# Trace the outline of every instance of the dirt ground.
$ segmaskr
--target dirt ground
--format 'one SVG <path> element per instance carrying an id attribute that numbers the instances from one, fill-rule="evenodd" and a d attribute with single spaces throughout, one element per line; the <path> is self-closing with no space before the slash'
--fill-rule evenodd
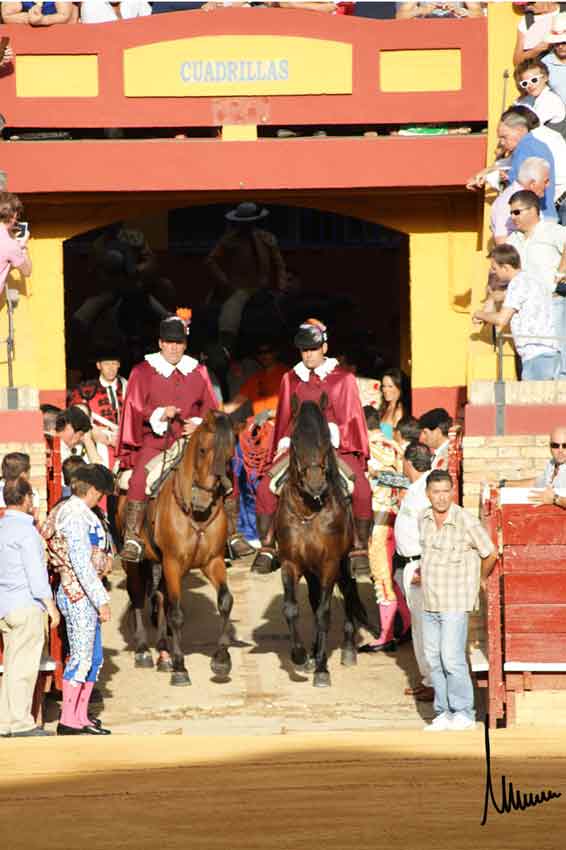
<path id="1" fill-rule="evenodd" d="M 4 740 L 0 745 L 0 821 L 4 846 L 14 850 L 57 850 L 76 846 L 96 850 L 124 849 L 205 850 L 377 850 L 564 850 L 565 796 L 529 810 L 500 815 L 490 810 L 486 826 L 481 826 L 485 781 L 482 728 L 474 732 L 430 734 L 408 729 L 280 735 L 213 735 L 147 736 L 114 735 L 106 738 Z M 566 793 L 566 730 L 515 729 L 495 731 L 491 737 L 493 775 L 497 801 L 502 773 L 525 793 L 547 789 Z"/>
<path id="2" fill-rule="evenodd" d="M 193 683 L 188 687 L 171 687 L 168 674 L 134 667 L 124 575 L 112 576 L 112 621 L 103 628 L 105 662 L 100 684 L 105 703 L 97 708 L 106 725 L 115 733 L 158 734 L 175 732 L 189 734 L 242 733 L 263 734 L 391 728 L 420 728 L 432 714 L 431 707 L 402 694 L 408 683 L 416 680 L 416 667 L 410 643 L 402 646 L 395 654 L 359 655 L 356 668 L 343 668 L 339 662 L 343 616 L 342 597 L 335 596 L 332 613 L 331 654 L 329 666 L 333 685 L 327 689 L 312 688 L 312 675 L 298 673 L 290 663 L 287 625 L 282 614 L 282 592 L 280 571 L 264 577 L 250 574 L 250 559 L 236 561 L 227 576 L 234 596 L 233 619 L 235 635 L 231 653 L 233 668 L 229 682 L 217 682 L 210 669 L 210 659 L 215 649 L 220 627 L 214 593 L 199 572 L 189 576 L 184 598 L 186 663 Z M 304 582 L 300 586 L 301 621 L 304 639 L 311 644 L 312 620 Z M 369 581 L 360 582 L 361 595 L 373 620 L 377 617 Z M 59 712 L 52 703 L 47 710 L 48 728 L 53 729 Z"/>

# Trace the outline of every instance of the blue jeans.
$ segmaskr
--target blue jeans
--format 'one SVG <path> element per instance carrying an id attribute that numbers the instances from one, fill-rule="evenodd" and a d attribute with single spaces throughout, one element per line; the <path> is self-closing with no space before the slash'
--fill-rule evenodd
<path id="1" fill-rule="evenodd" d="M 522 362 L 522 369 L 521 380 L 525 381 L 528 380 L 534 381 L 543 380 L 553 380 L 557 377 L 561 362 L 561 354 L 557 352 L 554 354 L 544 354 Z"/>
<path id="2" fill-rule="evenodd" d="M 436 715 L 454 712 L 462 713 L 471 720 L 475 720 L 474 701 L 474 693 L 466 655 L 466 649 L 468 630 L 468 613 L 459 611 L 453 612 L 432 612 L 424 610 L 423 615 L 423 638 L 425 658 L 430 668 L 430 676 L 435 693 L 434 710 Z"/>
<path id="3" fill-rule="evenodd" d="M 555 333 L 557 337 L 566 338 L 566 296 L 555 296 L 552 298 L 553 306 Z M 559 339 L 558 344 L 560 355 L 560 362 L 556 377 L 562 379 L 566 379 L 566 339 Z"/>

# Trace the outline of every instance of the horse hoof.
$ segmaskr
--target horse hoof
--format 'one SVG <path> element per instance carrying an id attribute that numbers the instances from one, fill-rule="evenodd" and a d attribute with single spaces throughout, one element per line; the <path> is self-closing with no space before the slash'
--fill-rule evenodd
<path id="1" fill-rule="evenodd" d="M 294 665 L 296 667 L 303 669 L 305 668 L 308 661 L 306 650 L 302 647 L 291 649 L 291 658 Z"/>
<path id="2" fill-rule="evenodd" d="M 349 648 L 347 649 L 342 649 L 341 654 L 341 663 L 343 666 L 350 667 L 357 665 L 357 654 L 355 649 Z"/>
<path id="3" fill-rule="evenodd" d="M 176 671 L 172 673 L 170 684 L 173 686 L 183 687 L 181 686 L 188 686 L 192 684 L 188 673 L 185 669 L 184 671 Z"/>
<path id="4" fill-rule="evenodd" d="M 315 671 L 316 667 L 316 659 L 312 656 L 308 658 L 303 666 L 303 672 L 311 673 Z"/>
<path id="5" fill-rule="evenodd" d="M 158 661 L 156 666 L 157 672 L 164 673 L 173 673 L 173 664 L 171 659 L 160 658 Z"/>
<path id="6" fill-rule="evenodd" d="M 153 668 L 154 664 L 153 657 L 149 651 L 146 651 L 135 653 L 135 668 L 144 668 L 146 669 Z"/>
<path id="7" fill-rule="evenodd" d="M 313 686 L 321 688 L 330 687 L 331 683 L 330 672 L 324 671 L 322 672 L 315 672 L 313 679 Z"/>
<path id="8" fill-rule="evenodd" d="M 222 649 L 215 654 L 211 660 L 211 669 L 215 676 L 222 678 L 227 678 L 231 672 L 232 666 L 230 655 L 226 649 Z"/>

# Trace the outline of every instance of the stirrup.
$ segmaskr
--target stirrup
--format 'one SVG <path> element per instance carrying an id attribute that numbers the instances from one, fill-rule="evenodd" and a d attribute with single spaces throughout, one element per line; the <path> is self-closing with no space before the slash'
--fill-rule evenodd
<path id="1" fill-rule="evenodd" d="M 277 570 L 280 566 L 276 551 L 272 548 L 262 546 L 262 548 L 258 551 L 252 564 L 251 571 L 252 572 L 260 574 L 268 574 Z"/>
<path id="2" fill-rule="evenodd" d="M 127 538 L 125 541 L 119 556 L 123 561 L 127 561 L 135 563 L 139 563 L 143 560 L 144 550 L 144 544 L 134 538 Z"/>
<path id="3" fill-rule="evenodd" d="M 228 552 L 230 559 L 234 560 L 255 554 L 256 550 L 248 542 L 243 535 L 236 533 L 231 536 L 227 541 Z"/>
<path id="4" fill-rule="evenodd" d="M 370 570 L 368 550 L 361 548 L 355 548 L 350 551 L 348 555 L 348 564 L 350 575 L 354 580 L 357 576 L 370 574 Z"/>

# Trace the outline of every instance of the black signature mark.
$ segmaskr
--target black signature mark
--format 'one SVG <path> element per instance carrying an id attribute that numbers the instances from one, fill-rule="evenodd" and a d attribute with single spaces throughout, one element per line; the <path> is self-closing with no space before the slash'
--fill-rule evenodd
<path id="1" fill-rule="evenodd" d="M 493 788 L 493 783 L 491 771 L 491 757 L 489 731 L 489 720 L 487 716 L 484 721 L 485 726 L 486 783 L 483 814 L 481 822 L 482 827 L 486 824 L 490 802 L 497 814 L 505 814 L 514 811 L 522 811 L 561 797 L 561 792 L 555 792 L 551 790 L 543 790 L 537 793 L 530 792 L 526 793 L 514 788 L 512 782 L 508 783 L 505 774 L 501 778 L 501 803 L 497 802 Z"/>

